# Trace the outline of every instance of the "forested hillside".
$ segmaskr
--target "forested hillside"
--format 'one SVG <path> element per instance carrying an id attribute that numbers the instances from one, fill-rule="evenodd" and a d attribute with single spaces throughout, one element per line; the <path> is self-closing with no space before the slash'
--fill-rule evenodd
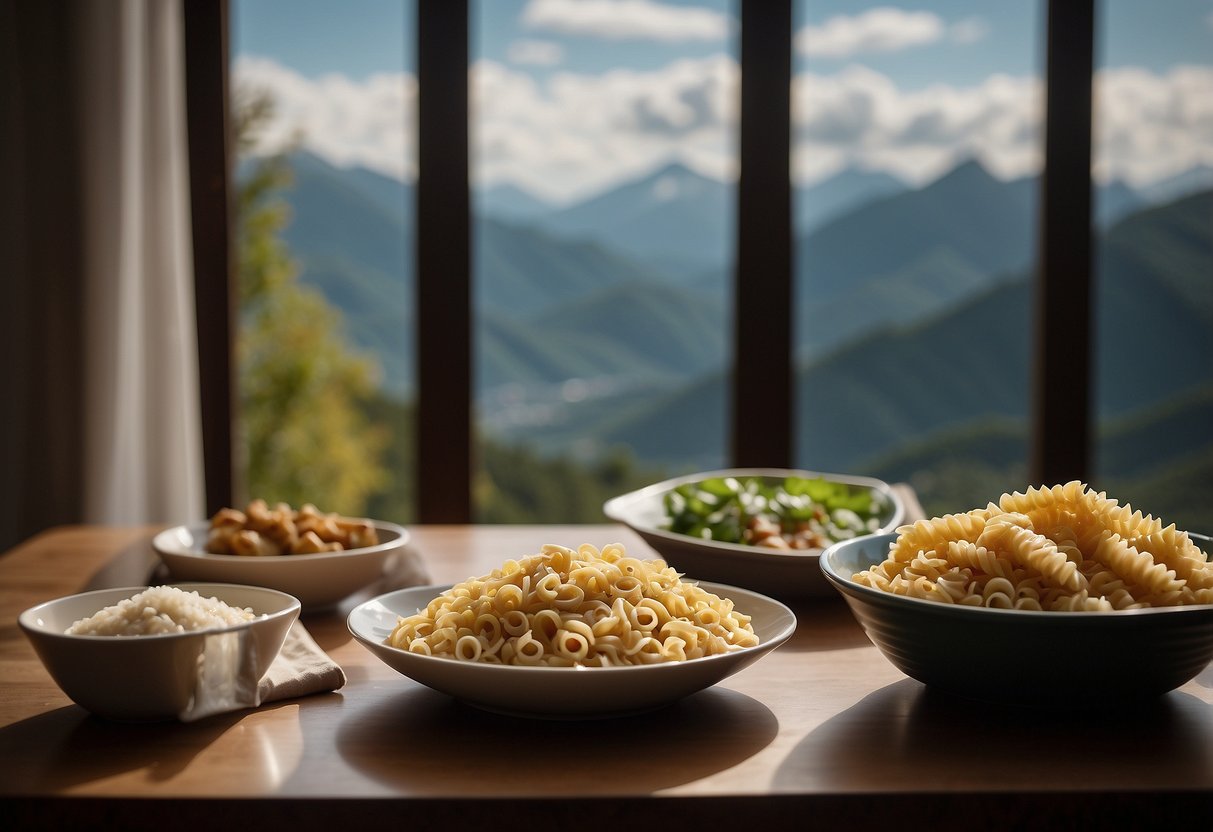
<path id="1" fill-rule="evenodd" d="M 802 361 L 797 378 L 797 464 L 818 470 L 864 472 L 896 480 L 932 471 L 933 481 L 916 483 L 931 506 L 1023 478 L 1028 400 L 1035 181 L 1001 182 L 970 161 L 921 189 L 901 188 L 887 181 L 851 181 L 853 201 L 843 213 L 822 217 L 799 239 L 796 322 Z M 730 296 L 723 267 L 689 276 L 677 249 L 687 242 L 668 227 L 669 222 L 703 223 L 702 211 L 719 211 L 723 193 L 684 169 L 670 168 L 570 210 L 564 219 L 534 203 L 507 219 L 479 216 L 475 232 L 476 382 L 486 454 L 529 453 L 532 467 L 553 459 L 552 478 L 620 449 L 650 474 L 722 465 L 728 420 L 726 386 Z M 1097 237 L 1096 337 L 1100 475 L 1129 491 L 1213 456 L 1208 401 L 1213 384 L 1213 300 L 1207 268 L 1213 260 L 1213 190 L 1130 213 Z M 411 191 L 401 183 L 363 170 L 341 170 L 301 153 L 291 158 L 295 185 L 285 194 L 293 216 L 283 235 L 301 266 L 301 281 L 317 288 L 343 313 L 347 337 L 380 360 L 388 409 L 412 396 Z M 618 208 L 618 227 L 648 215 L 664 181 L 672 211 L 643 245 L 671 238 L 665 256 L 644 256 L 611 243 L 609 229 L 596 227 L 605 210 Z M 1110 217 L 1145 202 L 1141 194 L 1122 193 L 1104 208 Z"/>

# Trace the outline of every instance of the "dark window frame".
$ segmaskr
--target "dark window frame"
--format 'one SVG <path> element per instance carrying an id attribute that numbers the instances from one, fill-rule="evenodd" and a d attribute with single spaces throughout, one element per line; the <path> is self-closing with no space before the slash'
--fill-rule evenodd
<path id="1" fill-rule="evenodd" d="M 468 0 L 417 0 L 419 109 L 417 213 L 417 295 L 419 395 L 416 437 L 419 523 L 471 523 L 472 369 L 470 197 L 468 191 Z M 793 255 L 790 165 L 790 94 L 792 75 L 792 0 L 741 4 L 741 108 L 737 240 L 734 288 L 731 461 L 737 465 L 790 466 L 794 458 L 795 400 L 792 348 Z M 1032 349 L 1030 479 L 1044 484 L 1086 478 L 1091 465 L 1091 138 L 1095 0 L 1047 0 L 1044 167 L 1042 171 Z M 208 512 L 231 503 L 234 492 L 232 227 L 228 60 L 229 0 L 184 4 L 188 124 L 204 456 Z M 746 390 L 764 389 L 761 405 Z M 1074 229 L 1088 230 L 1076 243 Z M 769 309 L 786 310 L 772 320 Z"/>
<path id="2" fill-rule="evenodd" d="M 1092 466 L 1092 366 L 1093 360 L 1091 142 L 1094 62 L 1095 0 L 1051 0 L 1046 6 L 1044 168 L 1041 175 L 1038 256 L 1035 286 L 1032 367 L 1030 477 L 1037 483 L 1050 484 L 1087 479 Z"/>
<path id="3" fill-rule="evenodd" d="M 206 510 L 211 516 L 222 507 L 234 505 L 234 465 L 235 375 L 234 348 L 235 322 L 233 211 L 231 192 L 232 129 L 230 122 L 229 58 L 229 1 L 182 2 L 185 49 L 186 106 L 200 402 Z"/>
<path id="4" fill-rule="evenodd" d="M 793 357 L 793 314 L 794 304 L 791 163 L 791 99 L 793 28 L 793 0 L 772 0 L 762 3 L 740 2 L 740 81 L 739 174 L 737 197 L 737 244 L 734 277 L 732 405 L 730 456 L 734 466 L 790 468 L 795 458 L 795 371 Z"/>
<path id="5" fill-rule="evenodd" d="M 417 366 L 418 374 L 416 456 L 417 503 L 418 520 L 427 523 L 460 523 L 472 520 L 472 307 L 471 303 L 472 261 L 470 221 L 468 101 L 469 13 L 467 0 L 440 3 L 417 0 L 418 155 L 415 250 Z"/>

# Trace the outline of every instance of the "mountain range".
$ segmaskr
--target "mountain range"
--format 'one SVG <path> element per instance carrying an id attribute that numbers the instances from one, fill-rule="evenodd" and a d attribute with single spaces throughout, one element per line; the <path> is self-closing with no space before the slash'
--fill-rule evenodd
<path id="1" fill-rule="evenodd" d="M 622 218 L 615 228 L 655 226 L 656 206 L 666 205 L 668 224 L 692 229 L 712 226 L 700 216 L 715 213 L 723 226 L 727 190 L 680 166 L 669 166 L 632 186 L 577 206 L 559 227 L 547 216 L 524 223 L 516 212 L 509 218 L 478 214 L 474 229 L 475 293 L 478 314 L 484 322 L 478 387 L 482 390 L 507 382 L 559 383 L 574 355 L 585 354 L 576 364 L 589 376 L 626 374 L 649 364 L 683 378 L 700 370 L 697 361 L 619 362 L 628 350 L 578 348 L 587 332 L 570 330 L 569 320 L 590 321 L 591 328 L 608 326 L 613 314 L 606 307 L 595 314 L 586 305 L 613 303 L 609 290 L 623 286 L 662 286 L 648 301 L 657 326 L 677 332 L 683 309 L 700 309 L 713 323 L 701 331 L 699 354 L 722 360 L 728 325 L 726 256 L 718 252 L 712 268 L 688 267 L 673 233 L 657 234 L 647 245 L 663 238 L 674 241 L 663 257 L 644 257 L 585 233 L 595 211 L 610 211 Z M 1023 214 L 1006 249 L 1020 244 L 1026 253 L 1026 206 L 1007 205 L 1009 192 L 978 168 L 958 183 L 947 178 L 919 192 L 904 191 L 859 207 L 803 237 L 798 271 L 802 313 L 797 316 L 802 349 L 824 349 L 868 331 L 897 315 L 924 314 L 984 287 L 991 259 L 987 252 L 969 253 L 962 241 L 926 228 L 919 234 L 915 205 L 899 202 L 915 192 L 925 201 L 967 198 L 959 191 L 969 187 L 1004 215 Z M 410 390 L 413 347 L 411 342 L 412 300 L 407 275 L 411 267 L 412 193 L 403 183 L 362 169 L 339 169 L 308 153 L 290 158 L 295 182 L 286 195 L 293 217 L 283 236 L 301 265 L 303 281 L 318 288 L 344 312 L 353 343 L 379 356 L 387 389 L 404 396 Z M 849 262 L 847 250 L 870 249 L 870 213 L 883 223 L 882 210 L 893 223 L 907 223 L 920 238 L 879 257 Z M 557 358 L 537 361 L 532 348 L 526 361 L 501 350 L 511 345 L 521 349 L 528 338 L 519 328 L 544 315 L 545 338 L 573 345 Z M 888 187 L 877 176 L 838 176 L 832 185 L 834 200 L 856 200 L 863 188 Z M 655 204 L 643 195 L 662 182 L 677 181 L 669 201 Z M 914 255 L 892 272 L 880 272 L 908 251 Z M 831 287 L 823 294 L 815 278 L 829 274 Z M 516 335 L 503 345 L 495 341 L 509 331 Z M 845 197 L 844 179 L 858 188 Z M 568 315 L 556 313 L 563 304 L 573 304 Z M 513 376 L 496 368 L 518 367 Z M 680 210 L 698 204 L 700 214 Z M 932 291 L 915 291 L 921 281 Z M 897 242 L 886 234 L 885 246 Z"/>
<path id="2" fill-rule="evenodd" d="M 646 461 L 684 469 L 719 465 L 725 434 L 729 291 L 725 255 L 694 263 L 686 255 L 708 228 L 723 252 L 730 188 L 670 164 L 621 188 L 558 211 L 519 190 L 501 187 L 477 193 L 474 245 L 477 387 L 484 430 L 548 450 L 626 445 Z M 850 171 L 818 186 L 817 208 L 796 241 L 799 464 L 824 470 L 894 470 L 918 448 L 998 431 L 1007 441 L 986 448 L 1021 448 L 1028 386 L 1031 283 L 1027 276 L 1034 247 L 1036 180 L 1001 181 L 970 160 L 918 189 L 875 174 Z M 1212 207 L 1209 191 L 1153 206 L 1151 193 L 1118 184 L 1099 191 L 1110 222 L 1098 237 L 1098 405 L 1102 417 L 1130 422 L 1213 387 L 1207 356 L 1213 354 L 1213 300 L 1207 285 Z M 283 236 L 300 264 L 303 281 L 324 293 L 343 313 L 350 340 L 379 359 L 389 394 L 409 397 L 412 377 L 412 193 L 403 183 L 362 169 L 339 169 L 302 152 L 290 158 L 295 183 L 285 195 L 293 217 Z M 1171 197 L 1205 181 L 1198 169 L 1158 191 Z M 1177 404 L 1173 420 L 1192 422 L 1187 405 Z M 1160 446 L 1155 459 L 1175 456 Z"/>
<path id="3" fill-rule="evenodd" d="M 909 440 L 948 434 L 963 426 L 1001 418 L 1023 423 L 1029 396 L 1031 281 L 1023 274 L 1002 282 L 936 316 L 881 330 L 800 367 L 797 379 L 798 464 L 820 470 L 869 470 L 884 456 L 894 453 Z M 1213 261 L 1213 190 L 1133 215 L 1110 229 L 1099 241 L 1095 255 L 1102 266 L 1096 297 L 1096 407 L 1102 418 L 1123 420 L 1176 399 L 1213 391 L 1213 294 L 1208 291 L 1208 264 Z M 630 421 L 601 432 L 602 443 L 632 446 L 642 458 L 675 460 L 691 457 L 724 433 L 725 375 L 705 379 Z M 1155 442 L 1180 439 L 1180 446 L 1150 458 L 1174 457 L 1192 437 L 1190 433 L 1162 435 Z M 1213 448 L 1213 431 L 1206 423 L 1202 444 Z M 685 413 L 699 413 L 691 430 Z"/>

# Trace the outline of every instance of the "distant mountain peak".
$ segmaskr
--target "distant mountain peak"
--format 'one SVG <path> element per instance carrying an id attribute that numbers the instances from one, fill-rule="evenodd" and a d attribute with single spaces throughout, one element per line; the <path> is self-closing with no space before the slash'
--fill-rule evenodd
<path id="1" fill-rule="evenodd" d="M 659 201 L 666 201 L 680 197 L 693 196 L 705 186 L 719 185 L 719 182 L 698 172 L 679 161 L 672 160 L 633 180 L 633 184 L 647 191 L 651 197 Z"/>
<path id="2" fill-rule="evenodd" d="M 1193 193 L 1213 187 L 1213 167 L 1202 163 L 1139 189 L 1140 193 L 1150 202 L 1159 203 L 1170 202 Z"/>
<path id="3" fill-rule="evenodd" d="M 703 191 L 705 185 L 714 184 L 711 180 L 680 164 L 675 163 L 666 167 L 650 178 L 651 183 L 649 187 L 651 196 L 659 202 L 667 202 L 682 197 L 692 197 Z"/>
<path id="4" fill-rule="evenodd" d="M 660 202 L 667 202 L 677 198 L 681 189 L 679 177 L 674 174 L 664 174 L 655 180 L 651 187 L 651 193 L 654 198 Z"/>
<path id="5" fill-rule="evenodd" d="M 555 208 L 552 204 L 525 188 L 512 182 L 501 182 L 496 184 L 477 187 L 474 192 L 477 210 L 487 215 L 514 220 L 529 220 Z"/>
<path id="6" fill-rule="evenodd" d="M 671 159 L 661 166 L 655 169 L 643 178 L 653 179 L 657 179 L 665 177 L 681 177 L 696 179 L 702 179 L 706 178 L 679 160 L 675 159 Z"/>
<path id="7" fill-rule="evenodd" d="M 541 201 L 532 192 L 523 187 L 512 182 L 507 181 L 485 186 L 477 186 L 476 191 L 483 193 L 499 193 L 513 195 L 520 195 L 530 199 Z"/>
<path id="8" fill-rule="evenodd" d="M 320 167 L 332 169 L 337 167 L 313 151 L 304 146 L 300 146 L 289 153 L 287 158 L 293 162 L 314 164 Z"/>
<path id="9" fill-rule="evenodd" d="M 962 182 L 968 183 L 977 182 L 987 182 L 994 183 L 998 181 L 976 157 L 969 157 L 960 162 L 936 180 L 935 184 Z"/>
<path id="10" fill-rule="evenodd" d="M 907 190 L 907 185 L 901 180 L 888 172 L 851 166 L 844 168 L 809 186 L 800 188 L 794 201 L 795 227 L 799 233 L 806 233 L 828 221 L 875 201 Z"/>
<path id="11" fill-rule="evenodd" d="M 809 186 L 808 190 L 816 190 L 844 184 L 859 183 L 869 184 L 874 183 L 887 184 L 903 190 L 906 186 L 905 182 L 890 172 L 886 171 L 855 166 L 847 166 Z"/>

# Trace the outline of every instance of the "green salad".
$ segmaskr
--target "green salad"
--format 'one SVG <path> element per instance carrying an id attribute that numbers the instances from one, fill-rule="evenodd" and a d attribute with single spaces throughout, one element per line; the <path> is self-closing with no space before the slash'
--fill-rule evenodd
<path id="1" fill-rule="evenodd" d="M 718 477 L 678 486 L 665 495 L 666 529 L 672 532 L 710 540 L 780 549 L 801 549 L 822 548 L 834 542 L 870 533 L 878 529 L 889 508 L 888 497 L 873 489 L 815 478 L 789 476 L 781 479 L 754 476 L 750 477 Z"/>

